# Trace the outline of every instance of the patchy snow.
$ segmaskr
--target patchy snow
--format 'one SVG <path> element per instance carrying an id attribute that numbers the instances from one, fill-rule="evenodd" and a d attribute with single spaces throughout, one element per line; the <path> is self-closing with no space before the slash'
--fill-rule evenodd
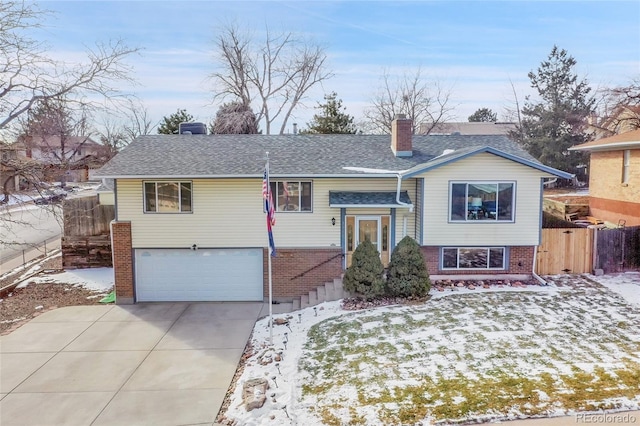
<path id="1" fill-rule="evenodd" d="M 626 273 L 621 273 L 602 275 L 603 276 L 588 275 L 589 278 L 597 282 L 625 298 L 629 302 L 634 304 L 640 307 L 640 272 L 624 272 Z"/>
<path id="2" fill-rule="evenodd" d="M 226 416 L 238 424 L 251 425 L 396 424 L 428 424 L 460 416 L 469 421 L 480 422 L 542 416 L 562 416 L 586 410 L 563 405 L 562 398 L 578 371 L 590 374 L 617 372 L 640 363 L 640 311 L 607 290 L 580 277 L 555 276 L 550 286 L 513 287 L 435 292 L 427 303 L 404 306 L 390 306 L 360 311 L 342 311 L 339 302 L 330 302 L 273 318 L 289 318 L 289 325 L 274 325 L 272 346 L 269 342 L 268 317 L 256 322 L 252 339 L 253 355 L 249 357 L 234 389 Z M 268 379 L 267 400 L 262 408 L 247 412 L 242 402 L 242 386 L 245 381 L 259 377 Z M 634 383 L 630 395 L 620 394 L 588 402 L 587 407 L 621 410 L 640 408 L 640 396 Z M 487 401 L 497 401 L 496 406 L 458 414 L 453 410 Z M 512 388 L 508 380 L 522 380 L 534 386 L 531 396 L 521 395 L 525 388 Z M 462 393 L 451 392 L 446 389 L 457 384 Z M 498 387 L 499 397 L 485 398 Z M 423 389 L 427 382 L 431 384 L 428 393 Z M 401 419 L 402 412 L 412 417 Z"/>
<path id="3" fill-rule="evenodd" d="M 92 268 L 88 269 L 84 269 L 70 270 L 62 273 L 42 275 L 34 277 L 19 285 L 18 288 L 23 287 L 31 283 L 50 283 L 73 284 L 81 286 L 90 290 L 99 291 L 107 291 L 111 290 L 114 284 L 114 277 L 113 268 Z"/>

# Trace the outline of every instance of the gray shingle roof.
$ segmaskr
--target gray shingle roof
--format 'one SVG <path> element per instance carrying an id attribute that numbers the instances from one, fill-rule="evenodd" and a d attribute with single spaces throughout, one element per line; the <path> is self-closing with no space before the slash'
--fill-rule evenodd
<path id="1" fill-rule="evenodd" d="M 396 200 L 396 191 L 377 192 L 357 191 L 329 191 L 329 206 L 347 206 L 370 205 L 383 205 L 387 206 L 392 205 L 399 205 Z M 407 191 L 400 191 L 400 201 L 405 204 L 411 204 L 411 201 Z"/>
<path id="2" fill-rule="evenodd" d="M 269 152 L 271 177 L 301 176 L 360 175 L 364 173 L 345 169 L 351 167 L 392 170 L 407 170 L 430 161 L 442 155 L 444 150 L 458 150 L 474 146 L 488 146 L 530 162 L 539 163 L 520 147 L 505 136 L 451 135 L 417 135 L 413 137 L 413 157 L 396 158 L 390 150 L 390 135 L 150 135 L 139 137 L 98 171 L 96 177 L 203 177 L 262 176 L 265 162 L 265 152 Z"/>

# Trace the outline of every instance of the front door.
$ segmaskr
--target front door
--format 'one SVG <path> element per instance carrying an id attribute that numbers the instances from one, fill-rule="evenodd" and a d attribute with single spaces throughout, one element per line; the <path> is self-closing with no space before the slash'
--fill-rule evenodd
<path id="1" fill-rule="evenodd" d="M 346 253 L 347 267 L 351 265 L 352 254 L 360 243 L 368 239 L 376 248 L 380 254 L 383 265 L 387 268 L 389 261 L 389 239 L 390 231 L 389 226 L 390 220 L 389 216 L 346 216 Z"/>

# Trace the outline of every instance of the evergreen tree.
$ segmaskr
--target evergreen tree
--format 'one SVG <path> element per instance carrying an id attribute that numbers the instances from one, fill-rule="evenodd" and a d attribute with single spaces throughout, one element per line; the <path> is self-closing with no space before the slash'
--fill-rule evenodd
<path id="1" fill-rule="evenodd" d="M 430 280 L 426 265 L 418 244 L 412 237 L 405 236 L 394 249 L 392 253 L 387 274 L 387 289 L 390 295 L 403 297 L 414 296 L 422 297 L 426 295 L 430 289 Z"/>
<path id="2" fill-rule="evenodd" d="M 380 254 L 372 243 L 367 239 L 358 245 L 352 256 L 351 266 L 346 270 L 343 281 L 344 289 L 352 293 L 358 293 L 367 299 L 371 299 L 380 296 L 384 293 L 384 280 L 382 276 L 384 268 L 380 259 Z"/>
<path id="3" fill-rule="evenodd" d="M 250 106 L 245 104 L 240 101 L 233 101 L 222 105 L 218 110 L 214 121 L 210 127 L 211 134 L 255 134 L 259 133 L 258 126 L 258 122 L 255 114 L 252 110 Z"/>
<path id="4" fill-rule="evenodd" d="M 480 108 L 475 111 L 472 115 L 468 117 L 468 122 L 497 122 L 497 113 L 494 113 L 491 109 L 487 108 Z"/>
<path id="5" fill-rule="evenodd" d="M 178 134 L 179 130 L 179 124 L 183 122 L 191 122 L 194 118 L 191 114 L 187 113 L 186 109 L 178 109 L 177 112 L 163 118 L 158 128 L 158 134 Z"/>
<path id="6" fill-rule="evenodd" d="M 342 100 L 338 99 L 335 91 L 330 94 L 324 96 L 325 101 L 324 105 L 319 103 L 316 108 L 321 110 L 321 114 L 315 114 L 311 122 L 307 123 L 308 129 L 301 133 L 322 134 L 355 134 L 356 130 L 353 117 L 342 111 L 347 109 L 342 106 Z"/>
<path id="7" fill-rule="evenodd" d="M 572 146 L 586 142 L 588 138 L 584 131 L 586 127 L 586 117 L 593 111 L 594 99 L 589 94 L 591 90 L 585 78 L 579 81 L 574 69 L 577 61 L 564 50 L 554 46 L 547 59 L 542 62 L 536 73 L 532 71 L 528 75 L 531 81 L 531 86 L 537 90 L 540 101 L 534 102 L 527 97 L 522 112 L 523 118 L 517 130 L 511 135 L 517 140 L 536 158 L 547 165 L 570 172 L 575 172 L 578 165 L 586 161 L 586 154 L 567 150 Z"/>

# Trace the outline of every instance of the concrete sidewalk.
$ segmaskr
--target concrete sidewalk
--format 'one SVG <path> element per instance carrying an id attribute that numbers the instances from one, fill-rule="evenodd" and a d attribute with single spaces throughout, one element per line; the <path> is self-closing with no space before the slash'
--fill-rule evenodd
<path id="1" fill-rule="evenodd" d="M 126 306 L 78 306 L 56 309 L 37 317 L 8 335 L 0 337 L 0 424 L 4 426 L 22 425 L 162 425 L 213 424 L 256 320 L 268 313 L 268 305 L 261 303 L 157 303 Z M 290 304 L 274 305 L 274 312 L 288 311 Z"/>

